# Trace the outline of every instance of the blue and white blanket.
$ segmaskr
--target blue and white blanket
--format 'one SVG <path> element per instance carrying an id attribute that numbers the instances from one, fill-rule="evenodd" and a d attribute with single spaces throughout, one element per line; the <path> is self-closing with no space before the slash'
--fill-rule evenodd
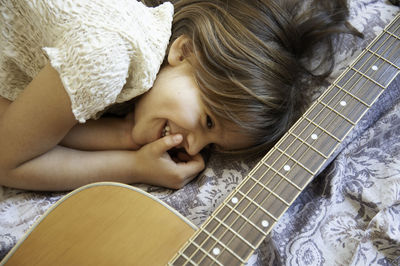
<path id="1" fill-rule="evenodd" d="M 301 194 L 276 225 L 269 236 L 249 260 L 248 265 L 400 265 L 400 78 L 397 78 L 358 124 L 341 145 L 330 162 Z M 216 155 L 211 157 L 206 170 L 195 180 L 179 191 L 175 191 L 142 185 L 138 187 L 154 195 L 173 207 L 197 225 L 201 225 L 224 199 L 243 179 L 256 162 L 236 161 L 227 162 Z M 10 250 L 36 220 L 51 206 L 62 197 L 64 193 L 36 193 L 0 187 L 0 259 Z M 385 0 L 351 0 L 351 24 L 365 34 L 365 39 L 346 37 L 337 53 L 337 67 L 330 81 L 334 79 L 381 30 L 400 10 Z"/>

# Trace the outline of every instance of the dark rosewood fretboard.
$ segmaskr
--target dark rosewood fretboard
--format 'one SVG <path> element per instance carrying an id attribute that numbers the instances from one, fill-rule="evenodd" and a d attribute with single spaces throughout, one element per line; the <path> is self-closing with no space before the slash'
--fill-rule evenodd
<path id="1" fill-rule="evenodd" d="M 297 122 L 253 169 L 241 183 L 214 212 L 211 216 L 185 245 L 169 264 L 171 265 L 239 265 L 244 264 L 269 233 L 274 225 L 317 173 L 343 140 L 372 105 L 398 74 L 400 70 L 400 22 L 399 15 L 375 39 L 344 72 L 319 98 Z"/>

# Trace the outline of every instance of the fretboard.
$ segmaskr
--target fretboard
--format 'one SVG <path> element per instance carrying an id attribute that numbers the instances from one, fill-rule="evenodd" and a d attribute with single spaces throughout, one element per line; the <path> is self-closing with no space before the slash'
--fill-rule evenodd
<path id="1" fill-rule="evenodd" d="M 398 74 L 400 70 L 400 22 L 398 14 L 395 19 L 374 40 L 319 98 L 254 168 L 238 186 L 213 213 L 195 234 L 171 261 L 169 265 L 239 265 L 244 264 L 269 233 L 282 215 L 320 170 L 344 139 Z"/>

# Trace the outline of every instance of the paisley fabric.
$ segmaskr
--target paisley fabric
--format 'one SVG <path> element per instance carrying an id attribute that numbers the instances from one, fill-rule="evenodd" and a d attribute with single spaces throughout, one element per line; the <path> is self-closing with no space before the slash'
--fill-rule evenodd
<path id="1" fill-rule="evenodd" d="M 320 173 L 300 195 L 277 223 L 270 234 L 250 258 L 247 265 L 400 265 L 400 78 L 397 78 L 346 138 Z M 195 180 L 182 189 L 176 191 L 144 185 L 137 186 L 152 194 L 173 207 L 199 227 L 222 202 L 237 186 L 258 161 L 228 160 L 217 155 L 212 155 L 204 172 Z M 30 226 L 53 204 L 64 194 L 60 193 L 35 193 L 0 187 L 0 257 L 4 256 L 16 243 Z M 365 38 L 361 39 L 348 36 L 344 38 L 337 53 L 337 67 L 329 82 L 333 81 L 357 55 L 382 29 L 398 12 L 398 8 L 383 0 L 351 0 L 351 24 L 364 33 Z"/>

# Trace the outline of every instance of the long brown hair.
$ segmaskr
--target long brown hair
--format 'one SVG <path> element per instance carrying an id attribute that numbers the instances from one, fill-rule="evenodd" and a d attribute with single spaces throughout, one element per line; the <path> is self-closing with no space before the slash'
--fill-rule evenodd
<path id="1" fill-rule="evenodd" d="M 302 114 L 310 99 L 309 88 L 316 85 L 331 73 L 334 65 L 334 41 L 339 33 L 360 34 L 346 23 L 348 13 L 347 2 L 343 0 L 319 0 L 307 1 L 285 0 L 172 0 L 175 8 L 171 41 L 182 35 L 188 36 L 192 42 L 186 50 L 187 54 L 194 53 L 195 60 L 191 62 L 195 70 L 195 76 L 202 93 L 204 102 L 214 115 L 221 119 L 230 121 L 239 126 L 242 132 L 254 139 L 254 146 L 240 152 L 247 151 L 254 155 L 271 147 Z M 151 1 L 155 4 L 164 1 Z"/>

